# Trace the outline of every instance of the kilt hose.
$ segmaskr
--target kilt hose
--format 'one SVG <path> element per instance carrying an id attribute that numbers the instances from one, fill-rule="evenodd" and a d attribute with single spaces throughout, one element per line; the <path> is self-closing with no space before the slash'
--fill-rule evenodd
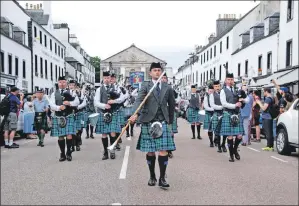
<path id="1" fill-rule="evenodd" d="M 192 108 L 189 107 L 187 110 L 187 119 L 190 124 L 195 123 L 199 123 L 200 121 L 200 117 L 198 111 L 199 113 L 199 110 Z"/>
<path id="2" fill-rule="evenodd" d="M 54 137 L 58 137 L 70 135 L 75 135 L 76 133 L 75 118 L 73 114 L 66 117 L 67 121 L 66 126 L 63 128 L 62 129 L 59 125 L 59 121 L 57 117 L 52 117 L 52 123 L 51 136 Z"/>
<path id="3" fill-rule="evenodd" d="M 233 127 L 230 122 L 230 120 L 231 114 L 229 112 L 225 111 L 223 113 L 223 117 L 221 121 L 221 125 L 220 134 L 218 135 L 223 136 L 231 136 L 244 135 L 244 131 L 242 118 L 239 116 L 240 121 L 239 121 L 238 125 L 237 125 Z"/>
<path id="4" fill-rule="evenodd" d="M 168 126 L 167 123 L 162 123 L 163 134 L 160 138 L 156 138 L 154 139 L 151 135 L 150 137 L 149 131 L 151 126 L 150 122 L 146 124 L 141 124 L 141 132 L 138 140 L 136 149 L 141 151 L 144 152 L 148 152 L 167 151 L 174 151 L 177 149 L 176 148 L 173 137 L 172 136 L 172 131 L 171 126 Z"/>
<path id="5" fill-rule="evenodd" d="M 103 115 L 104 115 L 101 111 L 99 114 L 99 119 L 96 126 L 95 133 L 98 134 L 109 134 L 113 132 L 116 133 L 120 133 L 121 131 L 121 127 L 119 123 L 119 120 L 117 116 L 117 112 L 113 113 L 112 114 L 112 121 L 109 123 L 104 122 L 103 119 Z"/>
<path id="6" fill-rule="evenodd" d="M 220 124 L 219 117 L 222 116 L 223 112 L 222 110 L 218 111 L 214 111 L 212 118 L 212 122 L 211 127 L 212 131 L 217 135 L 219 135 L 221 127 L 220 129 L 220 126 L 217 127 L 218 123 Z"/>
<path id="7" fill-rule="evenodd" d="M 205 112 L 204 127 L 203 125 L 204 130 L 208 131 L 212 131 L 212 126 L 211 128 L 212 123 L 212 119 L 211 119 L 213 115 L 213 112 L 209 111 L 205 111 Z"/>
<path id="8" fill-rule="evenodd" d="M 37 120 L 37 116 L 35 114 L 33 129 L 34 127 L 35 131 L 44 130 L 46 132 L 47 132 L 49 128 L 48 127 L 48 123 L 46 114 L 44 114 L 43 113 L 42 118 L 40 122 Z"/>
<path id="9" fill-rule="evenodd" d="M 76 113 L 75 116 L 75 123 L 76 131 L 78 131 L 82 130 L 82 129 L 84 125 L 82 124 L 83 122 L 81 121 L 84 121 L 84 112 L 82 111 L 80 111 Z"/>
<path id="10" fill-rule="evenodd" d="M 174 133 L 178 133 L 177 117 L 176 111 L 174 114 L 174 119 L 172 125 L 172 132 Z"/>

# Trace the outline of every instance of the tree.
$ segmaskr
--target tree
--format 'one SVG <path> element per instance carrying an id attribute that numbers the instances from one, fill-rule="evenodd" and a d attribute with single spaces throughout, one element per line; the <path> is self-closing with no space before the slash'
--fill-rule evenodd
<path id="1" fill-rule="evenodd" d="M 95 83 L 100 83 L 101 81 L 101 74 L 100 65 L 101 61 L 100 57 L 97 56 L 89 58 L 91 59 L 91 63 L 95 68 Z"/>

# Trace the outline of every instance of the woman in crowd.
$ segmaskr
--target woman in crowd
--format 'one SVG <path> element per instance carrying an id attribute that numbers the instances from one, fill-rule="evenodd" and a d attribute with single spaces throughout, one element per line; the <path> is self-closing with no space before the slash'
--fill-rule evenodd
<path id="1" fill-rule="evenodd" d="M 256 99 L 257 100 L 261 98 L 261 92 L 257 90 L 254 90 L 253 93 L 254 100 L 253 104 L 252 113 L 252 124 L 255 128 L 256 132 L 256 138 L 253 138 L 252 141 L 255 142 L 261 142 L 260 135 L 261 131 L 260 126 L 260 106 L 256 103 Z"/>
<path id="2" fill-rule="evenodd" d="M 34 117 L 35 113 L 32 101 L 33 101 L 35 97 L 34 95 L 32 96 L 27 96 L 27 100 L 24 105 L 23 114 L 23 118 L 24 124 L 23 129 L 23 133 L 27 135 L 27 139 L 36 139 L 35 132 L 33 129 Z"/>

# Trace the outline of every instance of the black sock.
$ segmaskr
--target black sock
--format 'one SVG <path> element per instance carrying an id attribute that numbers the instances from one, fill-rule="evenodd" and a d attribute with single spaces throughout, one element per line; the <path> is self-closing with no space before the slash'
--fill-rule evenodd
<path id="1" fill-rule="evenodd" d="M 87 137 L 89 137 L 89 125 L 87 125 L 86 130 Z"/>
<path id="2" fill-rule="evenodd" d="M 94 127 L 90 125 L 90 135 L 93 136 L 93 133 Z"/>
<path id="3" fill-rule="evenodd" d="M 129 125 L 126 129 L 126 133 L 128 137 L 129 136 L 129 132 L 130 130 Z"/>
<path id="4" fill-rule="evenodd" d="M 235 138 L 234 147 L 234 151 L 237 151 L 238 146 L 242 140 L 243 139 Z"/>
<path id="5" fill-rule="evenodd" d="M 77 138 L 77 135 L 72 135 L 72 146 L 76 146 L 77 140 L 76 142 Z"/>
<path id="6" fill-rule="evenodd" d="M 66 139 L 67 149 L 67 153 L 70 154 L 71 152 L 72 143 L 72 139 Z"/>
<path id="7" fill-rule="evenodd" d="M 77 136 L 76 142 L 76 146 L 79 146 L 80 141 L 81 143 L 82 138 L 81 137 L 82 131 L 78 131 Z"/>
<path id="8" fill-rule="evenodd" d="M 198 137 L 200 137 L 200 133 L 201 125 L 197 125 L 197 129 Z"/>
<path id="9" fill-rule="evenodd" d="M 210 141 L 210 144 L 213 144 L 213 132 L 208 132 L 208 136 Z"/>
<path id="10" fill-rule="evenodd" d="M 193 138 L 195 138 L 195 125 L 191 125 L 192 135 L 193 133 Z"/>
<path id="11" fill-rule="evenodd" d="M 66 142 L 65 144 L 65 139 L 60 140 L 59 138 L 58 143 L 58 144 L 60 148 L 62 154 L 65 154 L 65 148 Z"/>
<path id="12" fill-rule="evenodd" d="M 155 165 L 156 157 L 155 155 L 153 156 L 146 155 L 146 158 L 150 173 L 150 177 L 155 178 L 156 178 L 155 173 Z"/>
<path id="13" fill-rule="evenodd" d="M 108 148 L 108 138 L 102 138 L 102 142 L 104 149 L 105 153 L 109 152 L 108 151 L 107 146 Z"/>
<path id="14" fill-rule="evenodd" d="M 131 135 L 133 135 L 134 124 L 130 124 L 131 130 Z"/>
<path id="15" fill-rule="evenodd" d="M 233 139 L 227 139 L 228 146 L 229 150 L 230 156 L 233 156 L 234 153 L 233 148 L 234 150 Z"/>
<path id="16" fill-rule="evenodd" d="M 111 136 L 110 134 L 110 145 L 112 145 L 115 141 L 116 138 Z"/>
<path id="17" fill-rule="evenodd" d="M 168 155 L 166 156 L 160 156 L 159 154 L 158 159 L 160 170 L 160 178 L 165 178 L 165 175 L 168 162 Z"/>
<path id="18" fill-rule="evenodd" d="M 219 145 L 217 146 L 221 146 L 221 137 L 219 135 L 215 135 L 215 137 L 216 141 L 215 142 Z"/>
<path id="19" fill-rule="evenodd" d="M 227 136 L 223 136 L 222 139 L 222 147 L 224 147 L 226 142 Z M 219 136 L 219 138 L 220 138 L 220 137 Z"/>

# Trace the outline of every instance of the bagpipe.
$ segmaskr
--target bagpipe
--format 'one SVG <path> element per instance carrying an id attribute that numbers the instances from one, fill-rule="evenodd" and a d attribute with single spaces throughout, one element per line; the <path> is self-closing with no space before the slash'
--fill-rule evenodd
<path id="1" fill-rule="evenodd" d="M 73 110 L 74 108 L 69 105 L 63 105 L 66 107 L 65 110 L 62 111 L 62 116 L 56 116 L 58 119 L 58 123 L 61 128 L 64 128 L 66 126 L 67 120 L 66 118 L 68 113 L 65 111 L 69 110 Z M 75 96 L 74 98 L 69 92 L 65 92 L 61 95 L 64 102 L 65 101 L 73 101 L 75 100 Z"/>
<path id="2" fill-rule="evenodd" d="M 110 104 L 111 108 L 109 109 L 105 109 L 104 112 L 103 117 L 103 121 L 106 123 L 110 123 L 112 120 L 112 114 L 116 112 L 120 109 L 121 105 L 119 104 Z M 120 97 L 120 93 L 118 93 L 118 92 L 112 85 L 110 88 L 109 86 L 107 93 L 108 101 L 111 100 L 115 100 L 119 98 Z"/>

